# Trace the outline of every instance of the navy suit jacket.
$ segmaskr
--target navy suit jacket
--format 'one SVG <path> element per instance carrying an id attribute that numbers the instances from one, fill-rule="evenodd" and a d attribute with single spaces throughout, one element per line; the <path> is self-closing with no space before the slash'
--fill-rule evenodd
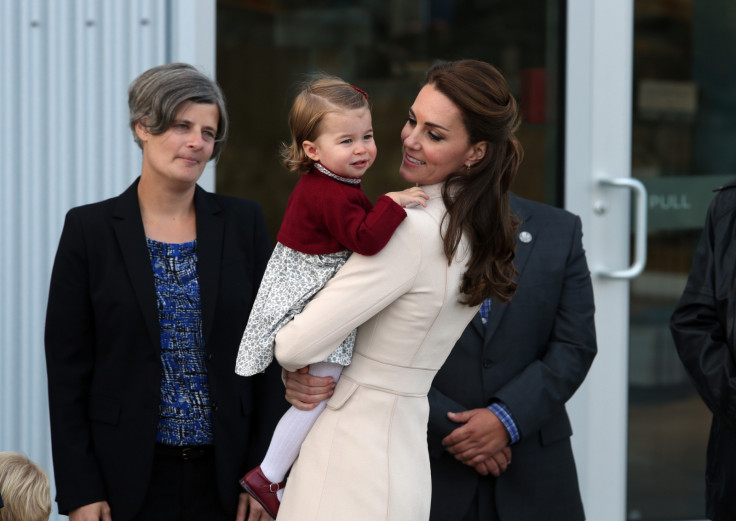
<path id="1" fill-rule="evenodd" d="M 582 244 L 581 220 L 569 212 L 511 195 L 511 207 L 523 222 L 517 232 L 516 267 L 519 272 L 517 292 L 508 304 L 493 301 L 488 324 L 485 329 L 476 313 L 436 377 L 429 394 L 430 409 L 429 440 L 432 474 L 432 500 L 431 521 L 460 521 L 469 510 L 477 493 L 481 499 L 494 498 L 499 518 L 503 521 L 575 521 L 585 519 L 570 442 L 572 431 L 565 404 L 584 380 L 597 350 L 594 323 L 594 305 L 591 281 Z M 507 405 L 520 431 L 521 440 L 512 446 L 512 463 L 499 478 L 483 477 L 472 468 L 459 462 L 441 446 L 441 440 L 459 425 L 447 419 L 447 412 L 486 407 L 495 400 Z"/>
<path id="2" fill-rule="evenodd" d="M 45 337 L 53 456 L 59 511 L 63 513 L 83 505 L 107 499 L 115 521 L 131 520 L 142 504 L 150 480 L 155 446 L 161 379 L 160 338 L 154 279 L 138 202 L 136 181 L 121 196 L 68 211 L 51 275 Z M 194 199 L 196 213 L 198 270 L 213 426 L 218 486 L 223 507 L 235 515 L 240 488 L 237 480 L 261 460 L 278 419 L 287 406 L 278 367 L 247 379 L 234 374 L 237 351 L 271 248 L 260 207 L 252 201 L 212 194 L 197 186 Z"/>

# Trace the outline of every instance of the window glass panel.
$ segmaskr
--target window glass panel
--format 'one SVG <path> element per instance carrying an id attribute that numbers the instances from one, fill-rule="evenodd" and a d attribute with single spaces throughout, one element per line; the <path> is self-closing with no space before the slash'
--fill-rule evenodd
<path id="1" fill-rule="evenodd" d="M 736 83 L 736 69 L 731 66 L 736 50 L 736 11 L 727 0 L 635 0 L 632 171 L 648 188 L 648 260 L 645 272 L 631 283 L 631 305 L 629 394 L 628 519 L 633 520 L 703 519 L 705 515 L 705 464 L 707 439 L 711 415 L 694 389 L 678 357 L 669 330 L 669 318 L 684 288 L 713 188 L 733 179 L 736 169 Z"/>
<path id="2" fill-rule="evenodd" d="M 263 205 L 270 231 L 275 239 L 288 196 L 296 180 L 279 162 L 279 144 L 288 139 L 287 114 L 297 84 L 306 73 L 319 70 L 338 75 L 370 93 L 378 158 L 364 179 L 363 188 L 372 201 L 380 194 L 406 187 L 397 174 L 401 158 L 399 133 L 427 68 L 437 59 L 476 58 L 493 64 L 503 72 L 523 110 L 524 122 L 519 134 L 526 155 L 513 189 L 522 196 L 559 205 L 561 161 L 559 64 L 562 10 L 558 1 L 534 0 L 502 1 L 404 0 L 312 1 L 219 0 L 217 16 L 217 77 L 227 97 L 232 123 L 230 139 L 217 166 L 216 191 L 255 199 Z"/>

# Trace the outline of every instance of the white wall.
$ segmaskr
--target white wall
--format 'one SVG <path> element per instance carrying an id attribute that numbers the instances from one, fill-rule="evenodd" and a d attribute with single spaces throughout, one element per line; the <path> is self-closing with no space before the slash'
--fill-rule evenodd
<path id="1" fill-rule="evenodd" d="M 128 126 L 127 87 L 133 78 L 151 66 L 173 61 L 186 61 L 215 76 L 215 0 L 0 0 L 0 450 L 20 451 L 52 473 L 47 407 L 43 335 L 46 300 L 51 267 L 66 210 L 74 206 L 107 198 L 120 193 L 140 172 L 140 152 L 133 142 Z M 207 189 L 214 189 L 214 174 L 210 166 L 201 183 Z"/>

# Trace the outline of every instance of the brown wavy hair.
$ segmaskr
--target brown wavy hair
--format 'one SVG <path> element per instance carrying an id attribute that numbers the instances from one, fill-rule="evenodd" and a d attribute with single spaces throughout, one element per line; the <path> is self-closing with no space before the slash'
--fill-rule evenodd
<path id="1" fill-rule="evenodd" d="M 445 217 L 446 228 L 443 234 L 444 251 L 449 263 L 453 257 L 464 233 L 473 249 L 461 283 L 462 302 L 468 305 L 477 305 L 490 296 L 504 303 L 512 298 L 517 286 L 516 278 L 517 272 L 513 263 L 519 219 L 510 211 L 509 189 L 523 157 L 523 151 L 516 135 L 520 122 L 517 102 L 510 93 L 505 79 L 497 69 L 487 63 L 475 60 L 462 60 L 436 63 L 426 74 L 424 85 L 430 85 L 447 97 L 459 108 L 471 143 L 488 142 L 485 157 L 469 168 L 451 174 L 444 184 L 442 194 L 447 210 Z"/>

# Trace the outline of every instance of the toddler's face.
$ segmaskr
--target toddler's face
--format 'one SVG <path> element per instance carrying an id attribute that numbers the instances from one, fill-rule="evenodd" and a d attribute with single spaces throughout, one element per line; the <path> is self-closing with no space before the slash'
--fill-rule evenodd
<path id="1" fill-rule="evenodd" d="M 374 162 L 377 154 L 377 148 L 373 137 L 372 120 L 369 108 L 362 108 L 353 110 L 338 112 L 333 112 L 326 115 L 320 125 L 320 136 L 313 142 L 305 141 L 303 145 L 305 151 L 312 160 L 321 162 L 327 169 L 340 176 L 351 178 L 360 178 Z"/>

